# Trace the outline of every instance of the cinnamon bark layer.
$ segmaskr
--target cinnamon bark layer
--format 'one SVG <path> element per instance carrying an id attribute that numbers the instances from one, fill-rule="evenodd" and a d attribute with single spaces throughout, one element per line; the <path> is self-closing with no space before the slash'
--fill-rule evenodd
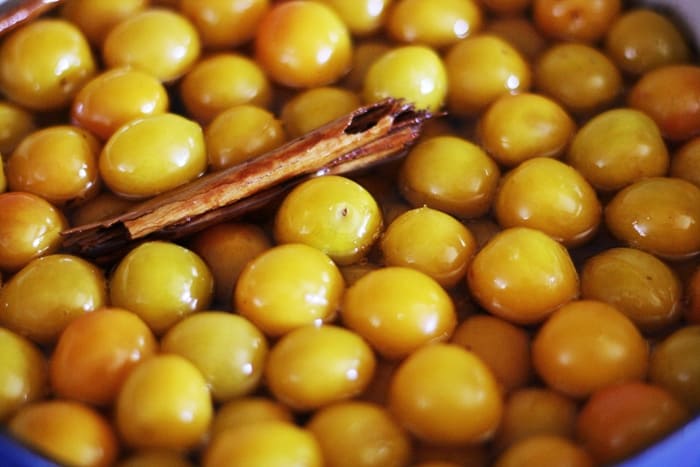
<path id="1" fill-rule="evenodd" d="M 424 122 L 432 116 L 426 111 L 415 109 L 412 104 L 397 99 L 388 99 L 380 102 L 362 107 L 278 148 L 247 162 L 213 173 L 141 203 L 123 214 L 103 221 L 75 227 L 63 232 L 63 247 L 67 251 L 98 259 L 105 259 L 116 256 L 133 242 L 148 239 L 174 239 L 193 233 L 210 225 L 234 218 L 265 204 L 294 185 L 310 177 L 331 174 L 342 174 L 372 166 L 404 152 L 419 136 Z"/>

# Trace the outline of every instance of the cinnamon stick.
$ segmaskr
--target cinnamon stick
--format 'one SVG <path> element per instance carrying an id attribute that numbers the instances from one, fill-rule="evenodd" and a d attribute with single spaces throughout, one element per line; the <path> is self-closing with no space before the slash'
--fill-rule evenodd
<path id="1" fill-rule="evenodd" d="M 64 0 L 8 0 L 0 3 L 0 36 L 35 18 L 47 12 L 51 9 L 59 5 Z"/>
<path id="2" fill-rule="evenodd" d="M 346 173 L 368 167 L 401 153 L 416 140 L 429 113 L 423 110 L 416 110 L 411 104 L 395 99 L 388 99 L 359 109 L 324 126 L 250 161 L 210 174 L 139 204 L 122 215 L 99 222 L 72 228 L 63 232 L 63 247 L 68 251 L 95 258 L 113 256 L 134 241 L 153 238 L 176 238 L 193 233 L 215 223 L 230 219 L 261 206 L 298 183 L 313 176 Z"/>

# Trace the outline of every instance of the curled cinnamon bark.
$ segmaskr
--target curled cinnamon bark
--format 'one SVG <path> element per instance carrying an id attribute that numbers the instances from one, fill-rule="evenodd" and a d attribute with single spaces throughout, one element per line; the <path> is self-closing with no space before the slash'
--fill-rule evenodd
<path id="1" fill-rule="evenodd" d="M 26 22 L 28 22 L 62 3 L 62 0 L 7 0 L 0 3 L 0 35 L 9 31 Z"/>
<path id="2" fill-rule="evenodd" d="M 236 166 L 205 176 L 190 183 L 141 203 L 122 215 L 96 223 L 75 227 L 63 232 L 65 250 L 100 260 L 109 258 L 123 250 L 133 241 L 148 239 L 171 239 L 188 235 L 213 224 L 239 216 L 263 205 L 292 186 L 310 177 L 328 174 L 342 174 L 368 167 L 401 153 L 418 138 L 424 122 L 431 116 L 427 111 L 415 109 L 413 105 L 396 99 L 388 99 L 359 109 L 259 157 Z"/>

